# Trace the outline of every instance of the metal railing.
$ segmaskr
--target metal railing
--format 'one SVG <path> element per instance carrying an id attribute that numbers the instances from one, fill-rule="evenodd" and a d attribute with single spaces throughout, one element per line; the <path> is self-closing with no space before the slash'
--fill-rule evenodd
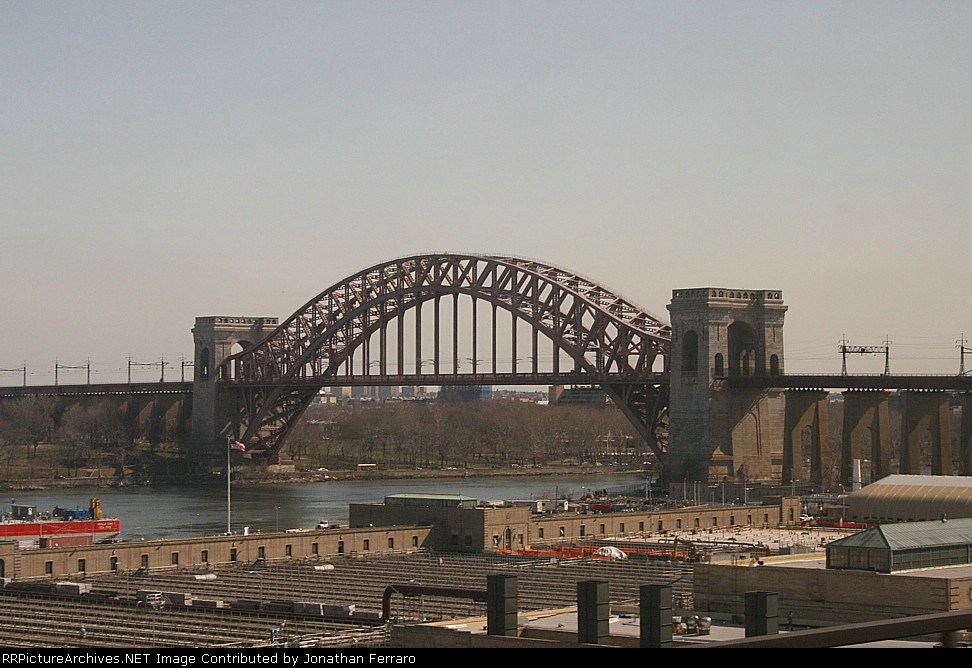
<path id="1" fill-rule="evenodd" d="M 972 611 L 954 611 L 901 618 L 859 623 L 740 639 L 708 644 L 703 646 L 715 648 L 742 647 L 795 648 L 834 647 L 937 634 L 942 634 L 944 647 L 956 647 L 958 640 L 958 632 L 972 627 Z"/>

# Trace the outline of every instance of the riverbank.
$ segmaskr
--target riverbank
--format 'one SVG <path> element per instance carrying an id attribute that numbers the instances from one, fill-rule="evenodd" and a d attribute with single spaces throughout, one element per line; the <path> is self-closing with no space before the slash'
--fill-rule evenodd
<path id="1" fill-rule="evenodd" d="M 350 470 L 295 471 L 291 472 L 244 471 L 234 475 L 233 486 L 287 484 L 338 481 L 364 481 L 467 478 L 473 479 L 560 475 L 595 475 L 610 474 L 637 476 L 643 478 L 648 472 L 641 469 L 623 469 L 613 466 L 574 465 L 570 466 L 546 466 L 511 468 L 484 468 L 400 469 L 364 471 Z M 89 488 L 93 487 L 116 488 L 151 486 L 155 487 L 208 486 L 213 484 L 214 479 L 225 480 L 221 474 L 211 475 L 136 477 L 130 476 L 122 478 L 103 476 L 37 478 L 21 481 L 0 481 L 0 490 L 11 491 L 39 491 L 51 489 Z"/>
<path id="2" fill-rule="evenodd" d="M 312 472 L 274 473 L 249 473 L 237 479 L 240 484 L 253 483 L 309 482 L 335 480 L 395 480 L 418 479 L 471 478 L 561 475 L 629 474 L 643 476 L 646 472 L 640 469 L 623 470 L 617 467 L 604 467 L 589 465 L 578 465 L 574 466 L 545 466 L 510 468 L 481 468 L 461 469 L 457 468 L 429 469 L 401 469 L 362 471 L 352 470 Z"/>

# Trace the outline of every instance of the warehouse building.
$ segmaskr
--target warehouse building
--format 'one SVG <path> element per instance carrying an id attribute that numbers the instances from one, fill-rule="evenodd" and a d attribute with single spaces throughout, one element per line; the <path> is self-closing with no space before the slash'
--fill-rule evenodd
<path id="1" fill-rule="evenodd" d="M 431 526 L 429 547 L 437 550 L 473 552 L 528 549 L 537 543 L 615 538 L 668 533 L 672 531 L 697 531 L 734 527 L 772 527 L 794 525 L 799 521 L 800 502 L 798 497 L 765 497 L 759 505 L 699 505 L 638 511 L 610 512 L 559 512 L 536 515 L 526 506 L 480 506 L 470 497 L 430 494 L 401 494 L 387 497 L 384 503 L 349 504 L 350 526 L 359 527 Z"/>
<path id="2" fill-rule="evenodd" d="M 827 568 L 865 570 L 887 573 L 894 571 L 972 564 L 972 518 L 951 520 L 943 519 L 936 521 L 881 525 L 827 544 Z"/>
<path id="3" fill-rule="evenodd" d="M 844 517 L 852 522 L 875 523 L 888 523 L 938 520 L 943 515 L 952 518 L 972 518 L 972 477 L 956 476 L 890 475 L 848 495 L 845 500 L 847 506 Z"/>

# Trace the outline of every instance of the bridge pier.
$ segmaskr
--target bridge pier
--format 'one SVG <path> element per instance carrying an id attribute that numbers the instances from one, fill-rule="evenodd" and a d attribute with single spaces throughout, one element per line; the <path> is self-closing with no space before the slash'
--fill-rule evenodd
<path id="1" fill-rule="evenodd" d="M 218 384 L 219 366 L 229 356 L 260 341 L 277 327 L 278 318 L 255 317 L 209 316 L 196 318 L 192 331 L 194 340 L 194 368 L 192 422 L 191 440 L 193 449 L 192 456 L 198 461 L 210 459 L 218 452 L 222 453 L 219 435 L 227 431 L 235 406 L 228 406 L 226 397 L 221 396 Z"/>
<path id="2" fill-rule="evenodd" d="M 782 482 L 782 474 L 785 434 L 784 430 L 785 412 L 785 396 L 783 390 L 768 388 L 759 392 L 734 390 L 725 392 L 729 404 L 728 421 L 725 425 L 729 431 L 733 464 L 733 478 L 742 482 L 759 481 L 776 484 Z"/>
<path id="3" fill-rule="evenodd" d="M 849 487 L 851 481 L 853 460 L 870 458 L 871 466 L 871 482 L 891 474 L 890 426 L 888 404 L 889 392 L 877 391 L 844 391 L 843 396 L 843 424 L 841 444 L 841 462 L 840 483 Z M 870 436 L 869 452 L 863 452 L 866 435 Z"/>
<path id="4" fill-rule="evenodd" d="M 972 475 L 972 393 L 966 392 L 962 392 L 957 395 L 957 400 L 960 410 L 960 419 L 958 427 L 958 446 L 960 455 L 961 467 L 960 474 L 965 475 Z"/>
<path id="5" fill-rule="evenodd" d="M 672 320 L 672 334 L 669 449 L 665 464 L 665 478 L 671 481 L 751 481 L 782 482 L 785 400 L 781 387 L 739 389 L 730 387 L 730 379 L 783 374 L 783 322 L 786 308 L 779 290 L 756 291 L 719 288 L 675 289 L 669 308 Z"/>
<path id="6" fill-rule="evenodd" d="M 902 399 L 901 408 L 901 450 L 899 470 L 902 474 L 922 474 L 921 455 L 923 437 L 927 435 L 930 441 L 931 475 L 953 475 L 949 394 L 941 392 L 927 392 L 905 391 L 900 394 Z"/>
<path id="7" fill-rule="evenodd" d="M 786 417 L 783 472 L 783 482 L 802 484 L 818 483 L 826 489 L 832 489 L 835 483 L 829 441 L 829 417 L 828 393 L 821 390 L 789 390 L 785 392 L 786 410 Z M 809 466 L 805 465 L 809 459 Z"/>

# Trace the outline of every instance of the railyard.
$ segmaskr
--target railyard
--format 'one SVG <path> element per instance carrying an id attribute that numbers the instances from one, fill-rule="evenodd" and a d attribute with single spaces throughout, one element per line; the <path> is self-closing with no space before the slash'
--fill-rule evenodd
<path id="1" fill-rule="evenodd" d="M 521 612 L 563 608 L 576 603 L 576 582 L 591 579 L 609 580 L 612 604 L 637 603 L 639 586 L 648 583 L 670 583 L 683 605 L 691 604 L 692 574 L 691 565 L 633 561 L 533 558 L 504 555 L 439 554 L 424 551 L 406 555 L 333 559 L 326 562 L 252 563 L 204 570 L 196 569 L 119 573 L 85 578 L 92 591 L 79 596 L 57 596 L 44 592 L 46 582 L 7 586 L 0 597 L 0 612 L 6 621 L 0 628 L 0 643 L 10 647 L 230 647 L 289 646 L 304 647 L 381 646 L 387 642 L 388 625 L 379 620 L 384 589 L 389 585 L 404 584 L 484 590 L 488 573 L 514 573 L 518 579 Z M 430 596 L 394 597 L 391 602 L 391 624 L 485 615 L 483 603 Z M 293 602 L 315 601 L 355 610 L 345 620 L 294 612 Z M 156 605 L 145 600 L 147 591 L 164 594 Z M 189 606 L 172 603 L 187 594 L 193 599 Z"/>
<path id="2" fill-rule="evenodd" d="M 611 609 L 637 611 L 641 587 L 648 584 L 670 586 L 674 611 L 693 613 L 694 563 L 736 556 L 738 565 L 752 565 L 772 553 L 815 551 L 824 538 L 781 523 L 799 508 L 796 498 L 773 497 L 759 506 L 676 506 L 635 512 L 569 512 L 533 514 L 530 507 L 482 504 L 442 495 L 387 496 L 386 503 L 351 505 L 351 526 L 304 531 L 241 534 L 44 549 L 20 549 L 10 543 L 0 549 L 0 561 L 11 578 L 0 591 L 0 612 L 8 622 L 0 627 L 0 642 L 10 646 L 71 647 L 381 647 L 393 643 L 391 630 L 413 624 L 485 617 L 488 578 L 501 574 L 516 576 L 516 609 L 520 615 L 544 616 L 563 612 L 578 604 L 578 583 L 606 581 Z M 759 526 L 738 523 L 761 521 Z"/>
<path id="3" fill-rule="evenodd" d="M 31 549 L 4 543 L 2 560 L 10 576 L 0 589 L 0 644 L 21 648 L 103 648 L 126 649 L 369 648 L 599 645 L 638 646 L 637 632 L 652 585 L 670 592 L 671 627 L 679 646 L 738 637 L 751 592 L 779 597 L 785 620 L 815 626 L 952 612 L 954 593 L 970 586 L 962 569 L 889 575 L 823 569 L 824 555 L 833 541 L 854 531 L 781 524 L 733 524 L 733 519 L 779 519 L 792 503 L 787 498 L 759 506 L 684 506 L 640 512 L 531 514 L 529 508 L 482 506 L 441 510 L 442 495 L 412 496 L 408 508 L 423 523 L 377 525 L 399 520 L 400 506 L 367 507 L 366 518 L 377 523 L 312 531 L 237 534 L 152 541 L 132 541 L 80 547 Z M 596 608 L 603 610 L 606 635 L 583 640 L 580 618 Z M 507 602 L 514 638 L 488 631 L 498 600 Z M 692 529 L 611 533 L 616 528 L 692 525 Z M 485 543 L 514 545 L 482 550 L 471 545 L 470 534 Z M 513 583 L 512 593 L 497 594 L 497 582 Z M 721 525 L 724 512 L 729 525 L 696 528 L 706 519 Z M 600 587 L 594 608 L 586 591 Z M 576 528 L 597 532 L 595 536 L 576 536 Z M 519 536 L 535 536 L 519 548 Z M 961 636 L 952 632 L 949 647 Z"/>

